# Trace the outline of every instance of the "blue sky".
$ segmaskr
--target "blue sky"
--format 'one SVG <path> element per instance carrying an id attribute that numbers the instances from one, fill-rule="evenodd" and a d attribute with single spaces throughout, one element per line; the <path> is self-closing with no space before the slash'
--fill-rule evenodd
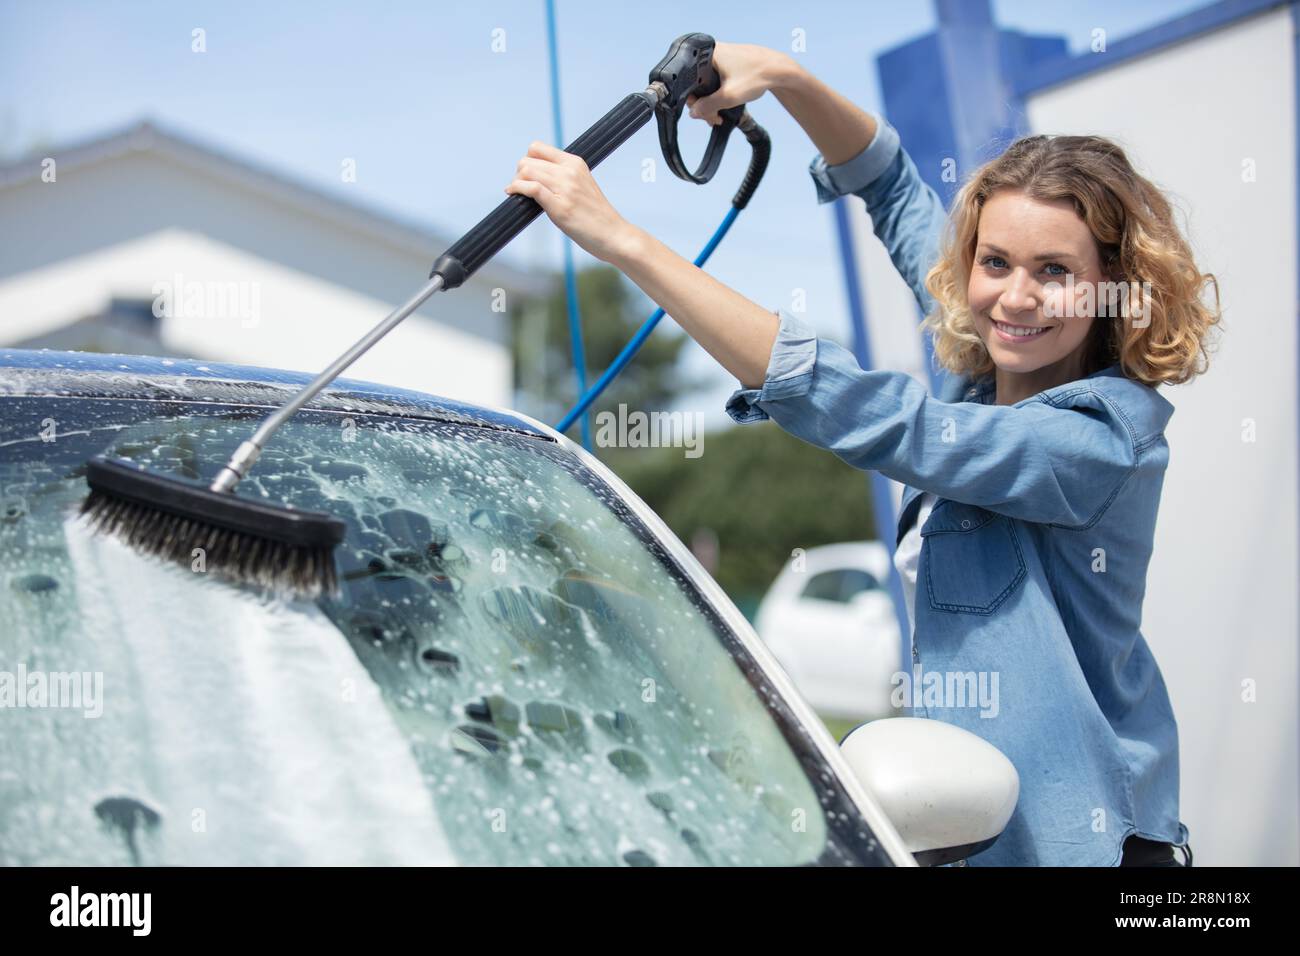
<path id="1" fill-rule="evenodd" d="M 440 229 L 452 241 L 497 204 L 530 140 L 553 141 L 544 0 L 403 3 L 97 2 L 0 0 L 0 155 L 76 141 L 147 117 L 351 199 Z M 933 28 L 933 5 L 927 0 L 813 0 L 804 3 L 727 0 L 622 4 L 592 0 L 556 0 L 565 138 L 569 141 L 627 93 L 643 88 L 647 74 L 675 36 L 691 31 L 788 50 L 793 29 L 803 29 L 808 47 L 798 58 L 809 70 L 865 108 L 880 109 L 875 55 Z M 807 292 L 807 318 L 824 334 L 847 340 L 847 314 L 829 206 L 818 206 L 806 168 L 815 151 L 803 132 L 770 95 L 750 107 L 773 137 L 773 162 L 755 199 L 709 263 L 712 274 L 768 309 L 785 304 L 796 286 Z M 663 169 L 655 184 L 641 182 L 641 161 L 659 153 L 653 122 L 597 169 L 597 180 L 620 213 L 691 259 L 724 215 L 748 159 L 741 139 L 735 139 L 714 181 L 703 188 L 682 182 Z M 1205 5 L 1205 0 L 992 0 L 999 25 L 1066 38 L 1073 53 L 1085 50 L 1092 28 L 1104 26 L 1111 41 Z M 709 381 L 705 392 L 683 399 L 717 425 L 724 422 L 721 404 L 736 383 L 694 346 L 689 368 Z M 501 255 L 520 264 L 560 265 L 561 235 L 543 218 Z M 682 134 L 688 163 L 700 155 L 708 128 L 694 120 Z M 205 29 L 207 53 L 191 52 L 191 30 Z M 341 183 L 341 163 L 356 160 L 356 183 Z M 505 52 L 492 52 L 493 31 L 504 30 Z M 420 274 L 394 300 L 420 286 Z"/>

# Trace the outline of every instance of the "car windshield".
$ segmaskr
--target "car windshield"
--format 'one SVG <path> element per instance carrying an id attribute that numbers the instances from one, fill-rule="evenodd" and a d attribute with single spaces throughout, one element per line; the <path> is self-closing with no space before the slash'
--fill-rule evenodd
<path id="1" fill-rule="evenodd" d="M 284 426 L 238 493 L 341 516 L 349 529 L 338 553 L 341 594 L 314 602 L 284 601 L 213 579 L 198 554 L 190 568 L 162 564 L 88 531 L 74 516 L 85 491 L 84 461 L 101 453 L 133 460 L 159 473 L 209 479 L 265 409 L 226 404 L 111 398 L 3 398 L 0 439 L 0 862 L 12 864 L 237 864 L 368 863 L 762 865 L 820 862 L 889 862 L 834 776 L 748 652 L 618 496 L 555 442 L 501 429 L 414 417 L 306 411 Z"/>

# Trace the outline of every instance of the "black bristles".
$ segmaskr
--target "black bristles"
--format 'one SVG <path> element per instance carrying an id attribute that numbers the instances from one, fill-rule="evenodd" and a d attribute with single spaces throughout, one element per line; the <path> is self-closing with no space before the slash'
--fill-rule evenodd
<path id="1" fill-rule="evenodd" d="M 336 593 L 337 583 L 332 547 L 295 546 L 160 511 L 93 490 L 83 503 L 81 512 L 92 530 L 118 538 L 134 550 L 194 570 L 197 548 L 202 550 L 204 572 L 279 592 L 288 591 L 308 599 Z"/>
<path id="2" fill-rule="evenodd" d="M 206 489 L 139 471 L 129 473 L 115 462 L 94 461 L 90 492 L 80 510 L 91 530 L 116 537 L 134 550 L 194 570 L 281 593 L 289 592 L 308 600 L 335 594 L 338 588 L 331 537 L 342 537 L 343 524 L 331 516 L 285 510 L 285 521 L 291 521 L 300 540 L 296 543 L 284 540 L 285 532 L 276 537 L 275 520 L 268 520 L 263 534 L 247 526 L 235 529 L 209 519 L 202 513 L 187 513 L 175 501 L 195 495 L 194 511 L 204 507 L 203 498 L 215 494 Z M 133 500 L 127 486 L 118 483 L 137 480 L 157 493 L 161 482 L 172 484 L 154 500 Z M 266 512 L 267 505 L 222 494 L 230 502 L 253 512 Z M 304 520 L 320 524 L 309 533 L 301 527 Z M 99 486 L 101 481 L 123 488 L 122 493 Z M 196 567 L 195 549 L 201 549 L 201 561 Z M 169 504 L 160 507 L 158 500 L 169 498 Z"/>

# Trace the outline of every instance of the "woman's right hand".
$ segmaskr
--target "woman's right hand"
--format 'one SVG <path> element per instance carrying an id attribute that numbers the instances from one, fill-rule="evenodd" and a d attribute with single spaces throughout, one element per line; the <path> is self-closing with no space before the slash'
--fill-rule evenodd
<path id="1" fill-rule="evenodd" d="M 757 45 L 716 42 L 713 55 L 713 64 L 721 79 L 719 90 L 705 97 L 689 96 L 687 100 L 691 116 L 703 119 L 711 125 L 717 125 L 721 120 L 718 111 L 740 105 L 757 99 L 774 86 L 793 65 L 792 59 L 784 53 Z"/>

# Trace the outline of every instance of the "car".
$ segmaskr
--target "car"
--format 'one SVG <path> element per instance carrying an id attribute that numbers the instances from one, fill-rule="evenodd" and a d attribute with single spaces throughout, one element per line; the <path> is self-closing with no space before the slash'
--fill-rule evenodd
<path id="1" fill-rule="evenodd" d="M 817 713 L 842 720 L 874 720 L 899 714 L 890 699 L 898 684 L 893 676 L 900 671 L 901 652 L 900 633 L 892 599 L 887 589 L 891 557 L 879 541 L 857 541 L 825 545 L 795 552 L 764 595 L 755 613 L 755 629 Z"/>
<path id="2" fill-rule="evenodd" d="M 956 859 L 995 838 L 1011 811 L 991 813 L 986 772 L 976 793 L 951 772 L 968 760 L 993 768 L 1004 805 L 1013 779 L 982 740 L 930 721 L 882 721 L 862 728 L 841 750 L 737 609 L 660 519 L 599 461 L 552 429 L 520 414 L 342 379 L 284 425 L 238 493 L 340 516 L 348 531 L 337 553 L 340 590 L 315 601 L 290 600 L 216 578 L 198 553 L 188 568 L 144 557 L 78 519 L 86 460 L 105 453 L 192 480 L 208 480 L 260 418 L 310 380 L 310 375 L 178 359 L 0 349 L 0 658 L 15 669 L 0 676 L 0 863 L 23 865 L 912 865 Z"/>

